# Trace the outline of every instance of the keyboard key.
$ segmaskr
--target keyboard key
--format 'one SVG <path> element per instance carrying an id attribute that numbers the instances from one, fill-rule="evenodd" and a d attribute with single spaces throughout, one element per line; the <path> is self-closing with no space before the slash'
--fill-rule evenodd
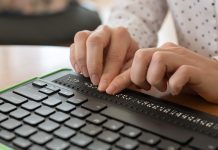
<path id="1" fill-rule="evenodd" d="M 74 97 L 70 98 L 66 101 L 75 105 L 80 105 L 85 102 L 89 100 L 87 98 L 83 98 Z"/>
<path id="2" fill-rule="evenodd" d="M 37 114 L 45 117 L 50 115 L 51 114 L 55 112 L 55 109 L 45 106 L 43 106 L 39 108 L 34 112 Z"/>
<path id="3" fill-rule="evenodd" d="M 59 94 L 65 97 L 69 98 L 73 96 L 74 94 L 72 91 L 61 89 L 61 91 L 59 91 Z"/>
<path id="4" fill-rule="evenodd" d="M 1 130 L 0 133 L 0 138 L 4 139 L 5 140 L 9 141 L 15 138 L 15 134 L 11 132 L 5 130 Z"/>
<path id="5" fill-rule="evenodd" d="M 71 111 L 76 108 L 75 106 L 66 102 L 65 102 L 61 104 L 56 107 L 56 109 L 57 109 L 61 111 L 66 112 L 66 113 Z"/>
<path id="6" fill-rule="evenodd" d="M 34 145 L 30 147 L 29 150 L 46 150 L 43 145 L 43 147 L 36 145 Z"/>
<path id="7" fill-rule="evenodd" d="M 113 131 L 117 131 L 124 127 L 124 124 L 121 122 L 113 120 L 108 120 L 107 122 L 103 124 L 103 128 L 104 127 L 108 129 Z"/>
<path id="8" fill-rule="evenodd" d="M 84 103 L 82 106 L 82 107 L 94 112 L 99 112 L 107 107 L 105 104 L 98 102 L 92 101 L 91 101 Z"/>
<path id="9" fill-rule="evenodd" d="M 1 98 L 7 102 L 8 102 L 14 105 L 19 105 L 27 101 L 27 98 L 21 96 L 13 93 L 12 92 L 8 92 L 8 93 L 1 94 L 0 97 Z"/>
<path id="10" fill-rule="evenodd" d="M 135 138 L 141 134 L 141 130 L 138 129 L 130 126 L 126 126 L 119 132 L 122 134 L 131 138 Z"/>
<path id="11" fill-rule="evenodd" d="M 52 107 L 57 105 L 63 102 L 62 101 L 62 100 L 59 99 L 54 97 L 51 97 L 47 99 L 42 102 L 44 104 Z"/>
<path id="12" fill-rule="evenodd" d="M 116 144 L 116 146 L 126 150 L 132 150 L 136 148 L 139 144 L 138 142 L 127 138 L 121 138 Z"/>
<path id="13" fill-rule="evenodd" d="M 87 118 L 87 122 L 88 121 L 94 124 L 99 125 L 101 124 L 107 120 L 107 118 L 101 115 L 97 114 L 93 114 Z"/>
<path id="14" fill-rule="evenodd" d="M 71 118 L 71 119 L 65 122 L 65 125 L 73 129 L 78 129 L 84 126 L 85 125 L 85 121 L 75 118 Z"/>
<path id="15" fill-rule="evenodd" d="M 105 131 L 99 135 L 98 138 L 99 139 L 103 141 L 111 144 L 118 140 L 120 137 L 120 135 L 116 133 L 109 131 Z"/>
<path id="16" fill-rule="evenodd" d="M 4 121 L 5 120 L 9 118 L 5 115 L 1 113 L 0 114 L 0 122 Z"/>
<path id="17" fill-rule="evenodd" d="M 33 85 L 41 88 L 46 86 L 47 84 L 44 82 L 38 80 L 36 81 L 35 81 L 31 84 Z"/>
<path id="18" fill-rule="evenodd" d="M 26 123 L 27 123 L 31 125 L 36 125 L 44 121 L 44 118 L 40 116 L 35 114 L 31 114 L 31 115 L 25 118 L 24 121 Z"/>
<path id="19" fill-rule="evenodd" d="M 26 103 L 22 104 L 22 106 L 21 107 L 27 110 L 32 111 L 40 107 L 41 105 L 41 104 L 33 101 L 29 101 Z"/>
<path id="20" fill-rule="evenodd" d="M 135 150 L 158 150 L 156 148 L 145 145 L 141 145 Z"/>
<path id="21" fill-rule="evenodd" d="M 40 132 L 38 132 L 30 137 L 30 140 L 36 143 L 41 145 L 46 143 L 52 139 L 52 136 L 49 134 L 42 132 L 38 131 Z"/>
<path id="22" fill-rule="evenodd" d="M 182 147 L 181 150 L 194 150 L 192 148 L 188 147 Z"/>
<path id="23" fill-rule="evenodd" d="M 72 115 L 79 118 L 85 118 L 91 114 L 91 112 L 85 109 L 81 108 L 78 108 L 74 110 L 71 112 L 71 116 Z"/>
<path id="24" fill-rule="evenodd" d="M 187 143 L 191 138 L 192 140 L 192 135 L 187 130 L 165 123 L 162 121 L 146 118 L 144 115 L 127 109 L 121 109 L 118 107 L 111 106 L 101 112 L 104 115 L 108 117 L 116 119 L 121 121 L 138 127 L 152 132 L 163 136 L 176 141 L 180 143 Z M 165 129 L 167 130 L 162 130 Z"/>
<path id="25" fill-rule="evenodd" d="M 9 103 L 5 103 L 1 105 L 0 106 L 0 112 L 4 113 L 8 113 L 16 109 L 16 106 Z"/>
<path id="26" fill-rule="evenodd" d="M 76 131 L 64 126 L 62 126 L 62 127 L 58 129 L 53 133 L 60 138 L 64 139 L 68 139 L 77 133 L 76 132 Z"/>
<path id="27" fill-rule="evenodd" d="M 11 116 L 17 119 L 22 119 L 27 116 L 30 115 L 30 112 L 27 111 L 21 108 L 18 108 L 18 109 L 11 112 L 10 115 Z"/>
<path id="28" fill-rule="evenodd" d="M 55 93 L 54 91 L 47 88 L 43 88 L 38 91 L 47 95 L 51 95 Z"/>
<path id="29" fill-rule="evenodd" d="M 78 133 L 78 134 L 70 139 L 70 141 L 71 143 L 81 147 L 84 147 L 88 145 L 92 142 L 92 138 L 82 134 Z"/>
<path id="30" fill-rule="evenodd" d="M 88 150 L 110 150 L 111 149 L 110 145 L 107 144 L 99 141 L 94 141 L 93 143 L 88 146 Z"/>
<path id="31" fill-rule="evenodd" d="M 162 141 L 158 144 L 158 148 L 162 149 L 171 150 L 179 150 L 180 149 L 180 145 L 171 141 L 165 140 L 160 140 Z"/>
<path id="32" fill-rule="evenodd" d="M 52 85 L 47 85 L 46 88 L 51 90 L 55 92 L 61 91 L 59 90 L 61 89 L 56 86 Z"/>
<path id="33" fill-rule="evenodd" d="M 139 137 L 139 141 L 141 142 L 152 146 L 158 144 L 156 143 L 160 142 L 160 137 L 157 136 L 149 133 L 145 133 L 145 132 Z"/>
<path id="34" fill-rule="evenodd" d="M 55 150 L 64 150 L 70 146 L 70 144 L 64 141 L 57 139 L 55 139 L 46 144 L 46 146 L 48 149 Z"/>
<path id="35" fill-rule="evenodd" d="M 20 136 L 24 137 L 28 137 L 33 134 L 37 131 L 37 129 L 32 127 L 28 125 L 24 125 L 20 127 L 15 130 L 15 133 L 19 135 Z"/>
<path id="36" fill-rule="evenodd" d="M 70 117 L 70 115 L 60 112 L 56 112 L 49 117 L 50 119 L 59 123 L 61 123 L 69 119 Z"/>
<path id="37" fill-rule="evenodd" d="M 14 119 L 9 119 L 1 123 L 1 127 L 2 127 L 8 130 L 13 130 L 22 125 L 22 123 Z"/>
<path id="38" fill-rule="evenodd" d="M 37 101 L 41 101 L 47 98 L 48 96 L 44 94 L 34 90 L 27 86 L 23 86 L 25 87 L 21 87 L 14 90 L 15 93 L 23 96 L 30 99 Z"/>
<path id="39" fill-rule="evenodd" d="M 83 149 L 76 146 L 72 146 L 67 150 L 83 150 Z"/>
<path id="40" fill-rule="evenodd" d="M 102 132 L 102 128 L 101 127 L 89 124 L 90 125 L 87 125 L 80 130 L 82 132 L 90 136 L 95 136 L 101 132 Z"/>
<path id="41" fill-rule="evenodd" d="M 13 140 L 13 144 L 14 144 L 19 147 L 23 149 L 26 149 L 31 146 L 32 143 L 29 141 L 25 139 L 21 138 L 17 138 Z"/>
<path id="42" fill-rule="evenodd" d="M 46 121 L 40 124 L 39 124 L 38 128 L 47 132 L 51 132 L 57 129 L 57 127 L 58 129 L 60 125 L 52 121 L 48 120 L 46 120 Z"/>
<path id="43" fill-rule="evenodd" d="M 210 150 L 214 150 L 218 149 L 218 144 L 217 139 L 213 139 L 208 137 L 209 138 L 200 137 L 196 137 L 191 141 L 190 146 L 197 149 Z"/>

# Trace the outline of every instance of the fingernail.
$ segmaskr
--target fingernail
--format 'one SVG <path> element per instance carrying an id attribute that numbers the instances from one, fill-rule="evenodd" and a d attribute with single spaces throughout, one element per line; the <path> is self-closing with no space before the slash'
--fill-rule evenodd
<path id="1" fill-rule="evenodd" d="M 108 86 L 108 82 L 105 80 L 101 81 L 100 82 L 98 88 L 99 91 L 105 91 Z"/>
<path id="2" fill-rule="evenodd" d="M 91 80 L 94 85 L 98 85 L 99 83 L 99 79 L 98 75 L 95 74 L 91 76 Z"/>
<path id="3" fill-rule="evenodd" d="M 116 87 L 112 85 L 110 85 L 106 90 L 107 93 L 110 94 L 114 95 L 116 91 Z"/>
<path id="4" fill-rule="evenodd" d="M 75 63 L 74 68 L 77 73 L 80 73 L 80 70 L 77 64 L 76 65 Z"/>
<path id="5" fill-rule="evenodd" d="M 82 72 L 85 77 L 89 77 L 88 71 L 85 66 L 84 68 L 83 66 Z"/>

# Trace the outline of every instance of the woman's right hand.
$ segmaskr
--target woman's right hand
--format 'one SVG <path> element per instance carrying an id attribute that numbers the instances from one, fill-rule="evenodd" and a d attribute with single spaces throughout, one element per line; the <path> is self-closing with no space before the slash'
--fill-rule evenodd
<path id="1" fill-rule="evenodd" d="M 101 25 L 94 31 L 81 31 L 76 34 L 74 38 L 74 42 L 71 46 L 71 52 L 70 57 L 71 63 L 76 72 L 82 74 L 86 77 L 90 77 L 91 80 L 94 85 L 98 85 L 98 89 L 101 91 L 105 91 L 113 79 L 121 72 L 127 68 L 131 65 L 131 61 L 135 53 L 138 48 L 138 44 L 135 41 L 130 35 L 126 28 L 122 27 L 111 28 L 105 25 Z"/>

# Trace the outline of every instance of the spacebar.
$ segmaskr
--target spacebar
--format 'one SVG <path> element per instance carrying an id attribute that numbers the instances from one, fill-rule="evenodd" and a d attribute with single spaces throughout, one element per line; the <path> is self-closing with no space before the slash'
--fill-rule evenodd
<path id="1" fill-rule="evenodd" d="M 171 125 L 167 123 L 152 119 L 148 119 L 145 115 L 135 112 L 132 111 L 124 108 L 125 109 L 118 107 L 111 106 L 101 112 L 104 115 L 108 117 L 113 118 L 120 121 L 124 122 L 148 131 L 170 139 L 176 141 L 180 143 L 185 143 L 189 141 L 192 137 L 189 132 L 185 130 L 175 126 Z"/>

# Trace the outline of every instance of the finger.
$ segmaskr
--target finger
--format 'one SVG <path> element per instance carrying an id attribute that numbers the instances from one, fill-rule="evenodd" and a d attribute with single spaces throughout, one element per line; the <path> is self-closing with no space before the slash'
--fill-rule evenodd
<path id="1" fill-rule="evenodd" d="M 73 64 L 77 67 L 75 68 L 78 68 L 78 72 L 80 72 L 86 77 L 88 77 L 88 72 L 86 62 L 86 43 L 87 39 L 91 33 L 90 31 L 79 31 L 81 32 L 77 32 L 74 38 L 75 46 L 75 64 Z"/>
<path id="2" fill-rule="evenodd" d="M 70 60 L 71 64 L 76 72 L 79 73 L 79 70 L 76 64 L 75 66 L 76 63 L 74 62 L 76 62 L 75 59 L 75 44 L 73 44 L 75 43 L 71 44 L 70 49 Z"/>
<path id="3" fill-rule="evenodd" d="M 171 42 L 167 42 L 165 43 L 158 48 L 165 49 L 170 48 L 181 47 L 176 44 Z"/>
<path id="4" fill-rule="evenodd" d="M 106 59 L 104 69 L 100 80 L 99 87 L 98 89 L 101 91 L 105 91 L 109 84 L 114 78 L 116 76 L 119 74 L 124 62 L 126 55 L 128 49 L 129 49 L 131 41 L 130 35 L 126 29 L 122 27 L 118 27 L 112 31 L 110 46 L 106 56 Z"/>
<path id="5" fill-rule="evenodd" d="M 167 89 L 167 83 L 166 76 L 171 73 L 175 71 L 178 67 L 186 63 L 187 62 L 184 57 L 175 53 L 173 53 L 169 51 L 165 51 L 161 50 L 163 51 L 157 51 L 153 53 L 152 57 L 147 73 L 147 80 L 150 85 L 155 87 L 159 90 L 163 92 Z"/>
<path id="6" fill-rule="evenodd" d="M 102 26 L 92 33 L 88 38 L 86 43 L 87 49 L 87 64 L 88 72 L 92 82 L 94 85 L 98 85 L 100 80 L 100 77 L 102 73 L 103 65 L 103 52 L 105 47 L 106 47 L 110 40 L 110 28 L 106 26 Z"/>
<path id="7" fill-rule="evenodd" d="M 153 53 L 158 50 L 156 49 L 139 49 L 135 54 L 132 65 L 130 73 L 130 76 L 133 83 L 137 86 L 143 89 L 148 90 L 150 89 L 150 85 L 147 81 L 146 78 L 147 70 L 151 60 Z"/>
<path id="8" fill-rule="evenodd" d="M 200 75 L 202 74 L 198 68 L 193 66 L 185 65 L 181 65 L 174 74 L 170 77 L 169 82 L 169 87 L 173 95 L 177 95 L 181 92 L 185 85 L 190 85 L 191 87 L 193 86 L 195 88 L 200 84 L 201 79 Z M 199 90 L 198 89 L 194 89 L 197 90 Z"/>
<path id="9" fill-rule="evenodd" d="M 121 72 L 123 72 L 130 68 L 131 68 L 131 67 L 133 60 L 134 59 L 130 59 L 130 60 L 126 62 L 123 66 L 121 70 Z"/>
<path id="10" fill-rule="evenodd" d="M 130 84 L 131 86 L 132 81 L 131 83 L 130 74 L 130 69 L 127 70 L 116 77 L 114 78 L 106 90 L 106 93 L 114 95 L 115 94 L 119 92 L 128 87 L 129 87 Z"/>

